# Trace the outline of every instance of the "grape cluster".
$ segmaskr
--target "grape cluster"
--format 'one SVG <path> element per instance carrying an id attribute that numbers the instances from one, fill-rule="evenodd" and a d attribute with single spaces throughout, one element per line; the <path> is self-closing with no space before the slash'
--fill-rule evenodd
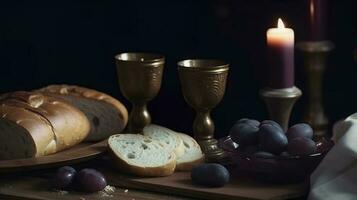
<path id="1" fill-rule="evenodd" d="M 52 184 L 54 188 L 62 190 L 65 189 L 76 189 L 87 192 L 95 192 L 103 190 L 107 185 L 106 179 L 105 178 L 101 173 L 94 169 L 88 169 L 88 168 L 80 170 L 77 174 L 77 171 L 72 167 L 68 166 L 64 166 L 64 167 L 59 168 L 56 172 L 52 180 Z"/>
<path id="2" fill-rule="evenodd" d="M 313 134 L 313 130 L 310 125 L 303 123 L 296 124 L 288 129 L 289 130 L 285 133 L 280 125 L 274 121 L 270 120 L 265 120 L 261 122 L 257 121 L 258 120 L 244 118 L 237 121 L 230 130 L 230 136 L 232 141 L 239 144 L 239 149 L 250 155 L 258 157 L 269 158 L 277 155 L 286 156 L 306 156 L 312 154 L 316 151 L 316 143 L 312 140 Z"/>

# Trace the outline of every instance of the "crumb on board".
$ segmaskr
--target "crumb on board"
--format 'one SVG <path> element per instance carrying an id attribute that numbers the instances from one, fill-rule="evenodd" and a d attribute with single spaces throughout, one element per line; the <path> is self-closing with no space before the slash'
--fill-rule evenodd
<path id="1" fill-rule="evenodd" d="M 105 193 L 110 194 L 115 192 L 116 188 L 113 186 L 107 185 L 103 190 Z"/>
<path id="2" fill-rule="evenodd" d="M 99 191 L 100 196 L 103 197 L 113 197 L 112 193 L 113 194 L 115 192 L 116 188 L 113 186 L 108 185 L 101 191 Z"/>
<path id="3" fill-rule="evenodd" d="M 128 193 L 128 191 L 130 190 L 126 189 L 125 188 L 124 193 Z"/>

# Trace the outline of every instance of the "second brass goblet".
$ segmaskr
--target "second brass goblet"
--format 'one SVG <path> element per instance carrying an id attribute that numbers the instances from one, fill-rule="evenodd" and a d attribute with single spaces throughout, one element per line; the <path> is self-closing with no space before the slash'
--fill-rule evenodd
<path id="1" fill-rule="evenodd" d="M 153 99 L 158 93 L 161 86 L 162 76 L 165 60 L 164 56 L 156 54 L 146 53 L 122 53 L 115 56 L 120 89 L 123 95 L 131 102 L 133 106 L 129 116 L 128 131 L 132 133 L 142 133 L 144 127 L 151 123 L 151 117 L 147 109 L 147 102 Z"/>
<path id="2" fill-rule="evenodd" d="M 225 91 L 227 75 L 228 75 L 229 65 L 223 61 L 213 60 L 194 59 L 192 60 L 183 60 L 178 63 L 178 68 L 182 91 L 185 100 L 189 105 L 195 109 L 197 114 L 193 124 L 193 128 L 194 136 L 197 140 L 206 156 L 207 161 L 218 161 L 224 154 L 223 150 L 217 146 L 217 141 L 214 137 L 214 132 L 215 126 L 210 116 L 210 112 L 223 98 Z"/>

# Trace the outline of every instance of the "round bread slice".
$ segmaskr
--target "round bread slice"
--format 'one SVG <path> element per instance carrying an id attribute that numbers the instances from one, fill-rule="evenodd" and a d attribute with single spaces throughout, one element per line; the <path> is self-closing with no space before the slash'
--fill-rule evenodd
<path id="1" fill-rule="evenodd" d="M 191 171 L 193 167 L 200 164 L 204 162 L 204 155 L 199 145 L 196 141 L 196 140 L 189 136 L 189 135 L 182 133 L 177 133 L 177 134 L 183 141 L 185 153 L 181 156 L 177 158 L 177 163 L 176 170 L 179 171 Z"/>
<path id="2" fill-rule="evenodd" d="M 175 153 L 176 157 L 178 157 L 182 156 L 185 152 L 184 145 L 182 139 L 173 131 L 167 128 L 157 125 L 152 124 L 147 126 L 143 128 L 143 134 L 155 140 L 159 141 L 165 145 L 167 150 L 169 151 L 173 151 Z"/>
<path id="3" fill-rule="evenodd" d="M 170 175 L 174 172 L 176 164 L 176 157 L 174 153 L 166 151 L 164 145 L 157 141 L 145 136 L 137 134 L 117 134 L 109 137 L 108 142 L 110 151 L 112 152 L 113 158 L 118 168 L 125 172 L 130 173 L 135 175 L 152 177 L 161 176 L 166 176 Z"/>
<path id="4" fill-rule="evenodd" d="M 89 134 L 85 141 L 99 141 L 107 138 L 111 135 L 116 133 L 120 133 L 125 127 L 127 123 L 128 119 L 128 114 L 127 110 L 123 104 L 116 99 L 104 93 L 91 89 L 83 87 L 72 85 L 66 85 L 52 85 L 36 90 L 43 93 L 54 97 L 63 99 L 67 101 L 76 107 L 84 113 L 89 120 L 91 126 Z"/>

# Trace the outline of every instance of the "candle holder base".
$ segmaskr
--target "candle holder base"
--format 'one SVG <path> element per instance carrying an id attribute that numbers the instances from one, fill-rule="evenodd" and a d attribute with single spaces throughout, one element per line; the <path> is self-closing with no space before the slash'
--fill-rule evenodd
<path id="1" fill-rule="evenodd" d="M 290 88 L 274 89 L 270 88 L 266 88 L 260 91 L 260 94 L 267 106 L 268 111 L 270 119 L 275 121 L 281 125 L 285 132 L 288 128 L 289 121 L 291 112 L 294 105 L 296 101 L 302 94 L 301 90 L 294 86 Z"/>

